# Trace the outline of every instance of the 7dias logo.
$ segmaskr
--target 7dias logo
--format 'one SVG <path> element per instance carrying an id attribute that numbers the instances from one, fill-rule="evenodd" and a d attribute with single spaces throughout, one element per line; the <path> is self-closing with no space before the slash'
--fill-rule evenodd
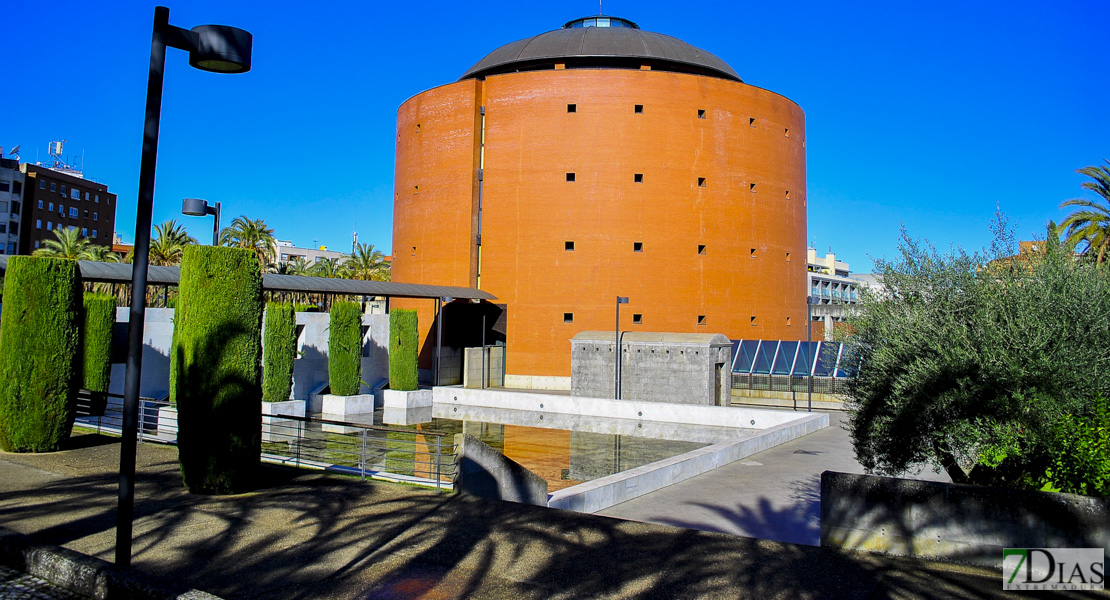
<path id="1" fill-rule="evenodd" d="M 1105 585 L 1104 549 L 1045 548 L 1013 549 L 1007 548 L 1003 550 L 1002 578 L 1004 590 L 1103 590 Z"/>

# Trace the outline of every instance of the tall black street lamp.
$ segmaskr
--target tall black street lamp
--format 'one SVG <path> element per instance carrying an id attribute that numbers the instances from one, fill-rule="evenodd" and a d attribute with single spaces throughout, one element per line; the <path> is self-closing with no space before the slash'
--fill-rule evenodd
<path id="1" fill-rule="evenodd" d="M 182 213 L 191 216 L 199 216 L 214 215 L 215 219 L 214 224 L 213 241 L 212 245 L 218 247 L 219 243 L 221 203 L 217 202 L 213 205 L 209 205 L 204 199 L 187 198 L 183 200 Z"/>
<path id="2" fill-rule="evenodd" d="M 189 65 L 202 70 L 223 73 L 242 73 L 251 69 L 252 35 L 242 29 L 218 25 L 201 25 L 188 30 L 168 24 L 169 8 L 155 7 L 140 175 L 139 181 L 127 357 L 122 431 L 116 545 L 116 565 L 129 566 L 131 558 L 137 427 L 148 267 L 148 262 L 165 56 L 167 46 L 189 51 Z"/>

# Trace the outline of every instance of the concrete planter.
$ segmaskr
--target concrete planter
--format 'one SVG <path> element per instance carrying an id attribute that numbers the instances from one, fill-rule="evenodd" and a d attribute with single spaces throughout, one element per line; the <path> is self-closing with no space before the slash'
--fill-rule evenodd
<path id="1" fill-rule="evenodd" d="M 178 412 L 176 406 L 158 406 L 156 414 L 157 423 L 156 428 L 156 438 L 161 441 L 170 442 L 176 442 L 178 435 Z"/>
<path id="2" fill-rule="evenodd" d="M 360 414 L 373 413 L 375 408 L 374 394 L 364 394 L 345 396 L 330 394 L 320 394 L 320 400 L 321 412 L 327 417 L 343 417 Z"/>
<path id="3" fill-rule="evenodd" d="M 306 402 L 302 400 L 291 400 L 278 402 L 261 402 L 262 426 L 263 443 L 287 441 L 298 436 L 303 429 L 300 422 L 290 419 L 284 419 L 280 417 L 287 416 L 304 417 L 306 413 Z"/>
<path id="4" fill-rule="evenodd" d="M 405 391 L 386 389 L 379 392 L 382 398 L 382 407 L 389 409 L 405 409 L 424 408 L 431 407 L 433 403 L 433 393 L 431 389 L 421 389 L 410 391 Z"/>

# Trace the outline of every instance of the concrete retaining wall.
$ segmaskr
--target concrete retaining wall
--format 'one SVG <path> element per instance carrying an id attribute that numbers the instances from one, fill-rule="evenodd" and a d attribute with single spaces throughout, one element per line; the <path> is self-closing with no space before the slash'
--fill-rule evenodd
<path id="1" fill-rule="evenodd" d="M 620 399 L 666 402 L 714 406 L 728 406 L 731 388 L 731 341 L 722 334 L 696 334 L 625 332 L 621 337 Z M 615 397 L 615 332 L 584 331 L 572 337 L 572 394 L 576 396 Z"/>
<path id="2" fill-rule="evenodd" d="M 485 498 L 502 500 L 547 507 L 548 497 L 548 485 L 544 479 L 475 438 L 466 434 L 456 434 L 453 441 L 456 446 L 456 473 L 454 483 L 455 489 L 463 493 Z"/>
<path id="3" fill-rule="evenodd" d="M 733 389 L 731 393 L 731 401 L 734 405 L 739 404 L 780 408 L 793 408 L 797 407 L 804 410 L 808 407 L 808 394 L 804 392 L 753 390 Z M 816 393 L 812 394 L 813 408 L 817 410 L 845 410 L 844 398 L 833 394 Z"/>
<path id="4" fill-rule="evenodd" d="M 821 545 L 841 548 L 1002 566 L 1002 548 L 1101 548 L 1110 558 L 1110 499 L 1023 490 L 1014 490 L 825 471 L 821 480 Z"/>
<path id="5" fill-rule="evenodd" d="M 290 399 L 309 400 L 312 391 L 328 382 L 328 332 L 330 315 L 326 313 L 296 312 L 296 323 L 300 332 L 297 343 L 297 357 L 294 362 L 294 385 Z M 146 308 L 144 325 L 143 369 L 140 387 L 140 396 L 158 399 L 166 397 L 169 391 L 170 352 L 172 342 L 174 309 Z M 364 345 L 362 364 L 362 394 L 372 393 L 376 383 L 388 377 L 388 352 L 389 316 L 384 314 L 363 314 L 363 325 L 367 330 L 363 341 Z M 123 394 L 125 366 L 122 362 L 112 365 L 109 392 Z M 123 332 L 129 319 L 129 307 L 118 307 L 115 322 L 124 325 Z M 319 412 L 319 404 L 309 407 L 310 411 Z"/>
<path id="6" fill-rule="evenodd" d="M 486 378 L 485 387 L 503 387 L 504 356 L 505 346 L 494 346 L 485 348 L 485 364 L 483 368 L 483 347 L 464 348 L 463 386 L 470 388 L 482 388 L 483 369 Z"/>
<path id="7" fill-rule="evenodd" d="M 432 389 L 434 405 L 465 405 L 504 409 L 570 414 L 584 416 L 739 428 L 746 429 L 765 429 L 795 420 L 806 413 L 737 407 L 696 406 L 637 400 L 618 400 L 488 389 L 484 390 L 455 387 L 437 387 Z"/>

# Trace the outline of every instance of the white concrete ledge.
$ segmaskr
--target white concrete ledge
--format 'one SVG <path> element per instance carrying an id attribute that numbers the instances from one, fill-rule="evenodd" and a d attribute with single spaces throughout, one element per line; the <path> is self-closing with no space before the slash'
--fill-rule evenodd
<path id="1" fill-rule="evenodd" d="M 750 433 L 735 440 L 720 443 L 557 491 L 550 495 L 548 507 L 592 513 L 704 473 L 829 426 L 828 414 L 804 414 L 787 423 L 777 425 L 756 433 Z"/>
<path id="2" fill-rule="evenodd" d="M 766 429 L 788 423 L 807 413 L 740 407 L 723 407 L 626 400 L 619 400 L 532 393 L 527 392 L 453 387 L 434 387 L 433 392 L 433 404 L 478 406 L 492 408 L 570 414 L 585 416 L 752 429 Z"/>

